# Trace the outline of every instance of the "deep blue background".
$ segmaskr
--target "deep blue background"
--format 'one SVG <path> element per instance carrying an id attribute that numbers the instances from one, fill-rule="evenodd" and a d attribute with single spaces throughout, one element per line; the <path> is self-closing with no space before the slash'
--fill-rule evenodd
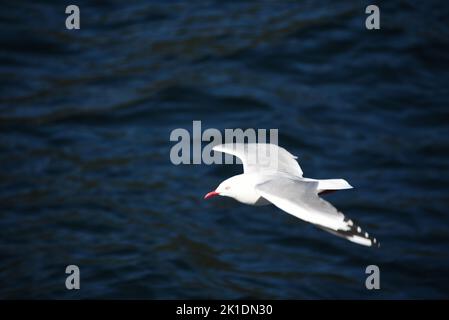
<path id="1" fill-rule="evenodd" d="M 188 1 L 184 2 L 78 1 L 81 11 L 81 31 L 65 30 L 65 3 L 53 1 L 11 1 L 0 5 L 0 298 L 449 298 L 449 184 L 449 107 L 449 47 L 448 6 L 442 1 L 390 1 L 381 4 L 381 31 L 365 30 L 365 1 L 298 1 L 256 2 Z M 279 144 L 297 156 L 307 178 L 346 178 L 356 189 L 327 196 L 338 208 L 356 220 L 383 243 L 379 250 L 358 246 L 317 229 L 271 206 L 257 208 L 243 205 L 226 198 L 203 201 L 201 197 L 226 178 L 241 171 L 240 165 L 172 165 L 169 158 L 171 129 L 191 128 L 193 120 L 201 120 L 204 128 L 279 128 Z M 366 265 L 377 264 L 381 270 L 381 290 L 369 291 L 364 288 Z M 75 264 L 81 268 L 81 291 L 65 290 L 65 266 Z"/>

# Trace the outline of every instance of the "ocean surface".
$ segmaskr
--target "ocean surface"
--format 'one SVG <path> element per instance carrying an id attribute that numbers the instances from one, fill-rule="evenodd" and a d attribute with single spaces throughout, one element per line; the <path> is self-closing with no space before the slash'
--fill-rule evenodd
<path id="1" fill-rule="evenodd" d="M 380 1 L 381 30 L 366 30 L 365 25 L 367 1 L 248 1 L 225 3 L 221 1 L 77 1 L 81 12 L 81 30 L 65 29 L 65 1 L 11 1 L 0 4 L 0 298 L 64 299 L 99 298 L 180 299 L 184 298 L 229 299 L 253 298 L 276 299 L 382 299 L 449 298 L 449 44 L 448 5 L 442 1 Z M 174 165 L 170 160 L 170 133 L 178 127 L 191 131 L 194 119 L 202 122 L 202 128 L 279 129 L 279 144 L 297 156 L 306 177 L 321 178 L 344 178 L 356 188 L 325 196 L 328 200 L 381 241 L 380 249 L 360 246 L 322 231 L 272 206 L 250 207 L 224 197 L 203 201 L 203 196 L 227 178 L 242 171 L 241 165 Z M 80 268 L 81 290 L 66 290 L 67 265 L 76 265 Z M 366 290 L 366 266 L 377 265 L 380 270 L 380 290 Z"/>

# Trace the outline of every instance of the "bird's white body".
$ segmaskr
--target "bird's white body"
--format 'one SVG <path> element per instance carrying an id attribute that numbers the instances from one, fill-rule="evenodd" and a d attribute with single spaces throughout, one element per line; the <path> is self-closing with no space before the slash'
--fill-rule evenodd
<path id="1" fill-rule="evenodd" d="M 244 167 L 244 173 L 232 177 L 222 182 L 214 191 L 207 194 L 205 198 L 217 195 L 230 197 L 242 203 L 255 206 L 273 204 L 282 210 L 338 236 L 344 237 L 350 241 L 367 246 L 378 245 L 377 241 L 337 210 L 329 203 L 317 196 L 322 193 L 337 190 L 349 189 L 353 187 L 344 179 L 326 179 L 322 180 L 303 177 L 303 173 L 294 156 L 284 149 L 272 144 L 225 144 L 216 146 L 212 150 L 228 153 L 236 156 L 241 159 Z"/>
<path id="2" fill-rule="evenodd" d="M 217 190 L 221 189 L 220 195 L 227 196 L 225 186 L 230 185 L 234 186 L 232 194 L 229 196 L 240 202 L 245 204 L 258 206 L 272 204 L 265 199 L 255 190 L 255 186 L 276 176 L 273 174 L 265 174 L 251 173 L 247 174 L 243 173 L 232 177 L 222 182 L 224 184 L 223 188 L 218 187 Z M 350 189 L 353 187 L 343 179 L 319 179 L 303 178 L 296 177 L 295 179 L 307 182 L 317 182 L 317 194 L 327 191 Z"/>

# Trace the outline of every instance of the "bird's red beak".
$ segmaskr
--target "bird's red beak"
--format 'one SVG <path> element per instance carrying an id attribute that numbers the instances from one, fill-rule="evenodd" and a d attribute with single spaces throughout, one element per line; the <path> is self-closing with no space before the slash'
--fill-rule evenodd
<path id="1" fill-rule="evenodd" d="M 215 191 L 212 191 L 208 193 L 204 196 L 204 199 L 206 199 L 219 195 L 219 193 Z"/>

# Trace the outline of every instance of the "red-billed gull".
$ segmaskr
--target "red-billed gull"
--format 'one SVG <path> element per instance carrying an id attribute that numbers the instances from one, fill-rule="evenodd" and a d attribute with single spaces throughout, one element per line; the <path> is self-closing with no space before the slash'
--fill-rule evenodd
<path id="1" fill-rule="evenodd" d="M 303 173 L 295 157 L 283 148 L 273 144 L 248 144 L 236 143 L 234 144 L 223 144 L 215 146 L 212 150 L 233 155 L 239 158 L 243 164 L 244 173 L 232 177 L 224 181 L 213 191 L 205 195 L 205 199 L 218 195 L 233 198 L 240 202 L 251 205 L 263 205 L 272 204 L 284 211 L 304 221 L 309 222 L 324 230 L 358 244 L 366 246 L 379 246 L 379 242 L 340 212 L 328 202 L 320 198 L 319 194 L 339 190 L 353 188 L 345 179 L 327 179 L 323 180 L 304 178 Z"/>

